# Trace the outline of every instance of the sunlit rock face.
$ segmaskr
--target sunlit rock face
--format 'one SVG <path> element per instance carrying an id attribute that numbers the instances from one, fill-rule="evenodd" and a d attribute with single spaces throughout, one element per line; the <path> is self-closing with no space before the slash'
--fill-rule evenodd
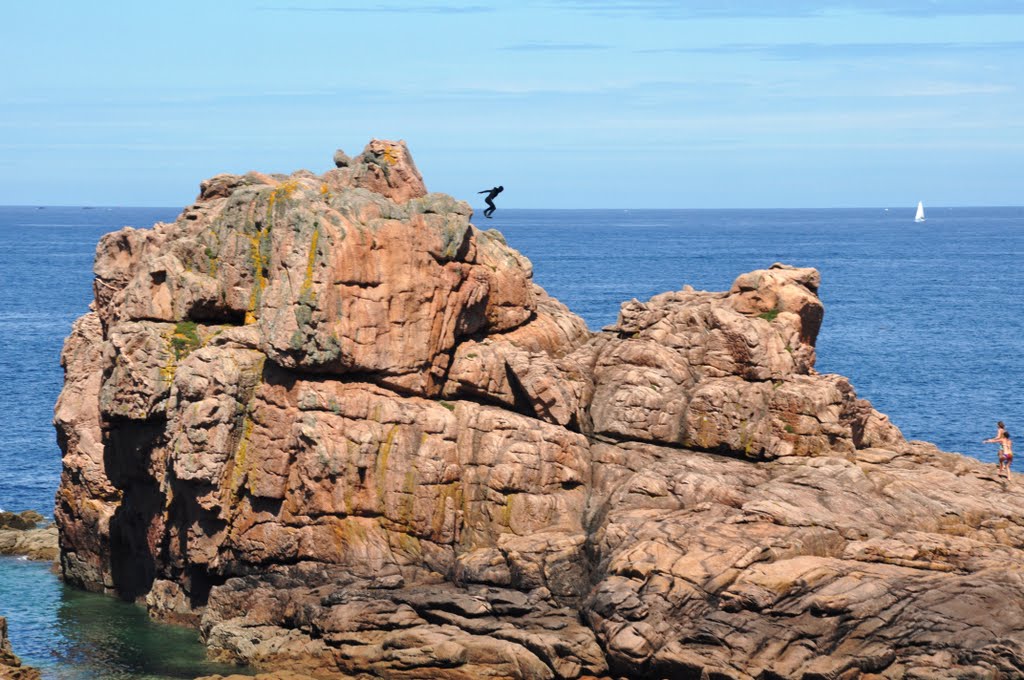
<path id="1" fill-rule="evenodd" d="M 404 143 L 375 140 L 356 158 L 338 153 L 327 173 L 220 175 L 202 183 L 199 198 L 172 223 L 110 233 L 97 247 L 94 309 L 77 321 L 61 355 L 67 378 L 54 415 L 65 463 L 56 509 L 64 577 L 71 584 L 146 602 L 154 616 L 199 626 L 213 656 L 316 677 L 453 678 L 852 678 L 1013 677 L 1024 673 L 1024 497 L 976 462 L 904 437 L 840 376 L 816 374 L 814 344 L 823 319 L 818 271 L 778 265 L 739 276 L 728 292 L 677 291 L 623 304 L 617 323 L 597 334 L 532 281 L 531 265 L 496 232 L 476 229 L 468 204 L 427 191 Z"/>

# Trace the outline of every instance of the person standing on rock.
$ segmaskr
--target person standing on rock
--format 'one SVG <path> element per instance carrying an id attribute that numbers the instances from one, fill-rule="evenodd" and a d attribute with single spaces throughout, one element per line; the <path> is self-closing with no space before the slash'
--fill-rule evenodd
<path id="1" fill-rule="evenodd" d="M 1002 421 L 998 421 L 997 426 L 997 435 L 993 438 L 984 441 L 984 443 L 996 443 L 1000 444 L 1000 448 L 998 456 L 999 461 L 998 468 L 998 472 L 1000 476 L 1005 476 L 1008 481 L 1010 478 L 1010 467 L 1013 458 L 1012 443 L 1011 437 Z"/>
<path id="2" fill-rule="evenodd" d="M 503 191 L 504 187 L 499 185 L 488 190 L 479 191 L 479 194 L 486 193 L 485 202 L 488 206 L 483 212 L 483 213 L 486 218 L 491 218 L 496 208 L 495 204 L 493 202 L 494 198 Z"/>
<path id="3" fill-rule="evenodd" d="M 1009 482 L 1010 479 L 1010 469 L 1013 459 L 1012 440 L 1009 432 L 1004 430 L 1003 435 L 1002 446 L 1000 454 L 1000 470 Z"/>

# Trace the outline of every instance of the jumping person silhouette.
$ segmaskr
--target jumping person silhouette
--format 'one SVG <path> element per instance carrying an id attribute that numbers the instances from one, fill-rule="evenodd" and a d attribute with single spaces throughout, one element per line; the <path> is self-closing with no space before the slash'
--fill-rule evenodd
<path id="1" fill-rule="evenodd" d="M 504 190 L 503 186 L 498 186 L 491 189 L 477 192 L 481 194 L 486 193 L 487 195 L 484 200 L 488 206 L 483 212 L 483 215 L 487 218 L 491 218 L 496 208 L 495 204 L 493 202 L 494 198 Z"/>

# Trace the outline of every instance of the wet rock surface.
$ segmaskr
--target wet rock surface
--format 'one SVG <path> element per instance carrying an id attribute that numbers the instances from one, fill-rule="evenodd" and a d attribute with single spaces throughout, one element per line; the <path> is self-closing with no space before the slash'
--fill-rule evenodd
<path id="1" fill-rule="evenodd" d="M 63 576 L 80 587 L 145 601 L 155 617 L 200 627 L 212 657 L 321 678 L 859 678 L 1019 677 L 1024 671 L 1024 493 L 997 481 L 990 466 L 905 438 L 842 377 L 814 372 L 814 343 L 823 318 L 817 271 L 780 265 L 741 275 L 728 292 L 677 291 L 623 304 L 617 323 L 598 334 L 532 282 L 530 263 L 495 232 L 474 228 L 468 204 L 427 192 L 404 143 L 375 140 L 357 157 L 338 156 L 329 172 L 213 177 L 174 223 L 106 235 L 97 248 L 94 310 L 77 321 L 61 358 L 67 375 L 55 418 L 65 462 L 57 506 Z"/>

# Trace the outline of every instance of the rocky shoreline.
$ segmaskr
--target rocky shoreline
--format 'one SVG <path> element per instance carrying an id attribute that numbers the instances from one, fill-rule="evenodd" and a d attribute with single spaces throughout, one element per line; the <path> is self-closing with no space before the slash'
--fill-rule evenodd
<path id="1" fill-rule="evenodd" d="M 823 317 L 817 270 L 776 265 L 739 276 L 728 292 L 677 291 L 623 304 L 616 324 L 597 334 L 533 282 L 530 263 L 495 232 L 474 228 L 468 204 L 427 191 L 404 143 L 373 140 L 358 157 L 337 154 L 328 173 L 220 175 L 202 183 L 200 197 L 173 223 L 107 234 L 97 248 L 94 306 L 75 325 L 62 354 L 66 382 L 54 416 L 65 462 L 56 507 L 62 573 L 69 584 L 146 603 L 154 617 L 200 627 L 212 657 L 321 678 L 870 678 L 1021 677 L 1024 673 L 1024 493 L 993 478 L 991 467 L 905 438 L 840 376 L 816 374 L 814 345 Z"/>
<path id="2" fill-rule="evenodd" d="M 53 523 L 44 527 L 39 526 L 44 520 L 43 516 L 33 511 L 24 511 L 20 513 L 0 511 L 0 555 L 15 556 L 23 556 L 33 560 L 56 561 L 58 554 L 58 536 L 56 527 Z M 13 654 L 7 634 L 7 620 L 0 615 L 0 680 L 37 680 L 41 677 L 39 671 L 31 667 L 23 666 L 19 658 Z"/>
<path id="3" fill-rule="evenodd" d="M 38 526 L 44 521 L 44 517 L 35 511 L 14 512 L 0 512 L 0 555 L 13 555 L 24 556 L 36 560 L 56 561 L 59 553 L 57 526 L 53 522 L 46 526 Z"/>

